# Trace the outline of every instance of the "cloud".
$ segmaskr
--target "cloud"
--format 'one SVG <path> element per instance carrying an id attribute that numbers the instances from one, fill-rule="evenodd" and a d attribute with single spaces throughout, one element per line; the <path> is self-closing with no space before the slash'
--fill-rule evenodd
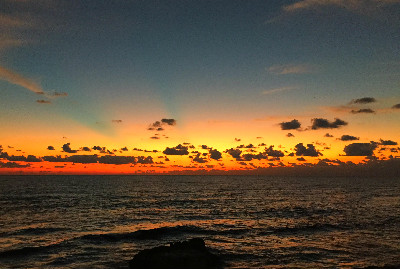
<path id="1" fill-rule="evenodd" d="M 367 113 L 376 113 L 375 111 L 369 108 L 365 108 L 367 109 L 352 110 L 351 111 L 352 114 Z"/>
<path id="2" fill-rule="evenodd" d="M 48 145 L 47 150 L 55 150 L 54 146 L 49 146 Z"/>
<path id="3" fill-rule="evenodd" d="M 219 153 L 219 151 L 215 149 L 211 149 L 210 152 L 210 158 L 216 160 L 218 160 L 222 158 L 222 155 L 220 151 Z"/>
<path id="4" fill-rule="evenodd" d="M 317 157 L 322 154 L 316 150 L 314 145 L 312 144 L 307 144 L 307 147 L 304 147 L 303 143 L 300 143 L 295 146 L 296 157 L 297 156 L 304 156 Z"/>
<path id="5" fill-rule="evenodd" d="M 353 143 L 346 146 L 345 145 L 344 151 L 346 154 L 346 156 L 372 156 L 374 153 L 374 151 L 377 147 L 377 143 L 373 142 L 369 143 Z"/>
<path id="6" fill-rule="evenodd" d="M 390 140 L 384 140 L 380 139 L 380 143 L 381 145 L 390 146 L 388 145 L 393 146 L 398 145 L 398 143 L 394 141 Z"/>
<path id="7" fill-rule="evenodd" d="M 288 137 L 296 137 L 291 133 L 289 133 L 285 136 Z"/>
<path id="8" fill-rule="evenodd" d="M 320 118 L 315 118 L 313 119 L 312 120 L 312 127 L 311 127 L 313 130 L 330 128 L 330 129 L 337 128 L 347 125 L 348 123 L 340 119 L 336 118 L 335 117 L 335 121 L 331 122 L 326 119 Z"/>
<path id="9" fill-rule="evenodd" d="M 280 88 L 276 88 L 268 90 L 263 91 L 262 93 L 263 95 L 267 95 L 276 93 L 286 91 L 298 89 L 295 87 L 282 87 Z"/>
<path id="10" fill-rule="evenodd" d="M 189 154 L 187 145 L 186 147 L 180 144 L 175 147 L 169 148 L 168 146 L 163 152 L 164 154 L 169 155 L 187 155 Z"/>
<path id="11" fill-rule="evenodd" d="M 400 103 L 398 104 L 396 104 L 392 106 L 392 109 L 400 109 Z"/>
<path id="12" fill-rule="evenodd" d="M 359 140 L 359 137 L 352 136 L 350 135 L 342 135 L 341 138 L 337 138 L 342 141 L 350 141 Z"/>
<path id="13" fill-rule="evenodd" d="M 290 130 L 299 129 L 301 127 L 301 123 L 298 120 L 294 119 L 292 121 L 286 122 L 282 122 L 278 124 L 280 125 L 282 130 Z"/>
<path id="14" fill-rule="evenodd" d="M 237 142 L 240 142 L 242 140 L 239 138 L 235 138 L 236 143 Z"/>
<path id="15" fill-rule="evenodd" d="M 168 119 L 164 118 L 159 121 L 155 121 L 155 122 L 149 125 L 148 130 L 153 130 L 162 131 L 165 129 L 162 127 L 167 126 L 175 126 L 177 122 L 175 119 Z"/>
<path id="16" fill-rule="evenodd" d="M 367 104 L 377 102 L 377 100 L 375 98 L 371 97 L 363 97 L 365 98 L 354 99 L 350 101 L 350 104 Z"/>
<path id="17" fill-rule="evenodd" d="M 176 125 L 176 120 L 174 119 L 167 119 L 165 118 L 161 120 L 161 123 L 166 124 L 172 126 Z"/>
<path id="18" fill-rule="evenodd" d="M 17 162 L 9 162 L 3 163 L 5 162 L 0 162 L 0 168 L 23 168 L 30 167 L 30 164 L 24 164 L 24 165 L 16 163 Z"/>
<path id="19" fill-rule="evenodd" d="M 225 152 L 232 156 L 232 157 L 236 159 L 240 159 L 240 156 L 242 152 L 240 149 L 234 149 L 232 148 L 225 151 Z"/>
<path id="20" fill-rule="evenodd" d="M 194 162 L 201 163 L 206 163 L 207 161 L 208 160 L 202 157 L 199 156 L 202 154 L 198 153 L 193 159 Z"/>
<path id="21" fill-rule="evenodd" d="M 64 92 L 53 92 L 45 94 L 49 97 L 56 97 L 54 98 L 61 97 L 67 97 L 68 95 L 68 93 Z"/>
<path id="22" fill-rule="evenodd" d="M 115 119 L 117 120 L 112 120 L 112 123 L 118 123 L 116 124 L 121 123 L 123 122 L 123 121 L 119 119 Z"/>
<path id="23" fill-rule="evenodd" d="M 70 147 L 70 143 L 67 143 L 63 145 L 62 148 L 64 152 L 71 153 L 76 153 L 79 151 L 77 150 L 72 150 Z"/>
<path id="24" fill-rule="evenodd" d="M 272 149 L 275 147 L 273 145 L 271 146 L 270 147 L 265 149 L 265 152 L 268 156 L 273 157 L 284 157 L 284 153 L 281 151 Z"/>
<path id="25" fill-rule="evenodd" d="M 353 12 L 360 13 L 370 12 L 392 4 L 400 3 L 400 0 L 302 0 L 292 4 L 284 6 L 283 8 L 285 12 L 293 12 L 305 10 L 312 10 L 316 11 L 324 8 L 335 7 L 342 8 L 349 11 Z"/>
<path id="26" fill-rule="evenodd" d="M 33 92 L 37 94 L 44 94 L 44 92 L 41 86 L 35 81 L 31 79 L 25 77 L 9 69 L 3 68 L 5 67 L 0 66 L 0 79 L 16 85 L 20 86 Z"/>
<path id="27" fill-rule="evenodd" d="M 334 137 L 334 136 L 328 133 L 327 133 L 323 136 L 326 137 Z"/>
<path id="28" fill-rule="evenodd" d="M 268 68 L 268 72 L 278 75 L 297 74 L 302 74 L 313 73 L 317 71 L 317 69 L 315 66 L 307 64 L 288 64 L 286 65 L 275 65 Z"/>
<path id="29" fill-rule="evenodd" d="M 89 152 L 92 150 L 88 147 L 82 147 L 81 150 L 84 151 Z"/>
<path id="30" fill-rule="evenodd" d="M 51 101 L 47 100 L 40 99 L 40 100 L 35 101 L 40 104 L 51 104 Z"/>
<path id="31" fill-rule="evenodd" d="M 143 164 L 153 164 L 154 162 L 152 157 L 150 156 L 146 157 L 142 156 L 138 156 L 136 162 L 136 163 Z"/>

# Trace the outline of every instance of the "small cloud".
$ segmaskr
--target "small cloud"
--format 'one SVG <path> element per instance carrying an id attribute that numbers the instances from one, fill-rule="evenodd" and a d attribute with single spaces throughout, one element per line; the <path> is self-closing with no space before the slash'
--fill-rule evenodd
<path id="1" fill-rule="evenodd" d="M 328 133 L 327 133 L 323 136 L 326 137 L 334 137 L 334 136 Z"/>
<path id="2" fill-rule="evenodd" d="M 299 161 L 304 162 L 307 160 L 303 157 L 300 157 L 296 159 Z"/>
<path id="3" fill-rule="evenodd" d="M 301 123 L 298 120 L 294 119 L 292 121 L 286 122 L 282 122 L 278 124 L 280 125 L 282 130 L 290 130 L 299 129 L 301 127 Z"/>
<path id="4" fill-rule="evenodd" d="M 70 146 L 70 143 L 67 143 L 63 145 L 62 148 L 64 152 L 71 153 L 76 153 L 79 151 L 77 150 L 72 150 Z"/>
<path id="5" fill-rule="evenodd" d="M 180 144 L 175 147 L 169 148 L 168 146 L 163 152 L 164 154 L 169 155 L 187 155 L 189 154 L 187 145 L 186 147 Z"/>
<path id="6" fill-rule="evenodd" d="M 36 101 L 37 103 L 42 104 L 51 104 L 51 101 L 47 100 L 40 99 Z"/>
<path id="7" fill-rule="evenodd" d="M 128 151 L 128 148 L 126 147 L 122 148 L 121 147 L 121 151 Z"/>
<path id="8" fill-rule="evenodd" d="M 398 143 L 394 141 L 390 140 L 384 140 L 380 139 L 380 143 L 381 145 L 390 146 L 394 146 L 398 145 Z"/>
<path id="9" fill-rule="evenodd" d="M 377 102 L 377 100 L 375 98 L 371 97 L 363 97 L 365 98 L 354 99 L 350 101 L 350 104 L 367 104 Z"/>
<path id="10" fill-rule="evenodd" d="M 122 120 L 118 119 L 116 120 L 112 120 L 112 123 L 118 123 L 116 124 L 121 123 L 122 123 Z"/>
<path id="11" fill-rule="evenodd" d="M 400 109 L 400 103 L 398 104 L 394 104 L 396 105 L 392 106 L 392 109 Z"/>
<path id="12" fill-rule="evenodd" d="M 268 70 L 271 73 L 278 75 L 297 74 L 302 74 L 313 73 L 317 71 L 317 69 L 315 66 L 307 64 L 297 64 L 299 65 L 293 64 L 290 64 L 286 65 L 277 65 L 269 67 Z"/>
<path id="13" fill-rule="evenodd" d="M 297 156 L 303 156 L 318 157 L 319 155 L 323 155 L 319 152 L 318 152 L 313 144 L 307 144 L 307 147 L 304 146 L 303 143 L 300 143 L 295 146 L 296 157 Z"/>
<path id="14" fill-rule="evenodd" d="M 365 108 L 367 109 L 352 110 L 351 111 L 352 114 L 367 113 L 376 113 L 375 111 L 369 108 Z"/>
<path id="15" fill-rule="evenodd" d="M 92 150 L 88 147 L 82 147 L 81 150 L 84 151 L 89 152 Z"/>
<path id="16" fill-rule="evenodd" d="M 279 157 L 284 157 L 284 153 L 283 152 L 278 150 L 274 150 L 274 146 L 273 145 L 271 146 L 270 147 L 265 149 L 265 153 L 269 156 L 272 157 L 276 157 L 281 158 Z"/>
<path id="17" fill-rule="evenodd" d="M 222 156 L 221 152 L 217 151 L 219 150 L 213 149 L 211 150 L 210 151 L 210 158 L 216 160 L 218 160 L 222 158 Z"/>
<path id="18" fill-rule="evenodd" d="M 55 150 L 54 146 L 49 146 L 48 145 L 47 150 Z"/>
<path id="19" fill-rule="evenodd" d="M 153 136 L 149 138 L 152 139 L 157 140 L 161 138 L 158 136 Z"/>
<path id="20" fill-rule="evenodd" d="M 285 136 L 290 137 L 296 137 L 291 133 L 289 133 Z"/>
<path id="21" fill-rule="evenodd" d="M 172 126 L 176 125 L 176 120 L 174 119 L 165 119 L 165 118 L 161 120 L 161 123 L 166 124 Z"/>
<path id="22" fill-rule="evenodd" d="M 240 142 L 242 140 L 239 138 L 235 138 L 236 143 L 237 142 Z"/>
<path id="23" fill-rule="evenodd" d="M 62 97 L 67 97 L 68 95 L 68 93 L 64 92 L 58 92 L 54 91 L 56 92 L 47 93 L 46 95 L 49 97 L 55 97 L 53 98 Z"/>
<path id="24" fill-rule="evenodd" d="M 350 141 L 359 140 L 359 137 L 357 137 L 349 135 L 342 135 L 340 139 L 339 137 L 338 140 L 345 141 Z"/>
<path id="25" fill-rule="evenodd" d="M 320 118 L 316 118 L 312 119 L 312 127 L 310 127 L 314 130 L 321 129 L 325 129 L 327 128 L 332 129 L 347 125 L 348 123 L 340 119 L 336 118 L 335 117 L 335 121 L 331 122 L 326 119 Z"/>
<path id="26" fill-rule="evenodd" d="M 225 152 L 232 156 L 234 158 L 238 160 L 239 158 L 240 160 L 240 156 L 242 152 L 240 149 L 234 149 L 232 148 L 225 151 Z"/>
<path id="27" fill-rule="evenodd" d="M 373 142 L 369 143 L 353 143 L 346 146 L 345 145 L 344 151 L 346 154 L 346 156 L 372 156 L 374 153 L 374 151 L 377 147 L 377 143 Z"/>
<path id="28" fill-rule="evenodd" d="M 202 157 L 199 156 L 201 156 L 199 152 L 193 159 L 194 162 L 201 163 L 206 163 L 207 161 L 207 159 Z"/>
<path id="29" fill-rule="evenodd" d="M 276 88 L 268 90 L 263 91 L 262 93 L 263 95 L 267 95 L 276 93 L 286 91 L 298 89 L 295 87 L 282 87 L 280 88 Z"/>

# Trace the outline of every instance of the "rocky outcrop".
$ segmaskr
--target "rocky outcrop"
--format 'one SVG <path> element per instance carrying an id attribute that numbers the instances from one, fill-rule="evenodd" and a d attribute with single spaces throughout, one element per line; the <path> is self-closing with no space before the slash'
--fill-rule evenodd
<path id="1" fill-rule="evenodd" d="M 132 269 L 204 269 L 223 269 L 223 263 L 219 256 L 212 253 L 206 248 L 204 240 L 200 238 L 195 238 L 187 241 L 172 243 L 168 246 L 162 246 L 140 251 L 129 263 L 129 268 Z"/>

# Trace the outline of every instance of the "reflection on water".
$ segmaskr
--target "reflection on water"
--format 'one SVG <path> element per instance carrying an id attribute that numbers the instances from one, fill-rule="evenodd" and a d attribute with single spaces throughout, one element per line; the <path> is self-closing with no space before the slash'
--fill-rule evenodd
<path id="1" fill-rule="evenodd" d="M 209 246 L 217 250 L 232 268 L 348 268 L 400 263 L 400 179 L 355 179 L 289 178 L 213 176 L 4 176 L 0 180 L 0 268 L 127 268 L 127 262 L 138 250 L 192 237 L 203 237 Z"/>

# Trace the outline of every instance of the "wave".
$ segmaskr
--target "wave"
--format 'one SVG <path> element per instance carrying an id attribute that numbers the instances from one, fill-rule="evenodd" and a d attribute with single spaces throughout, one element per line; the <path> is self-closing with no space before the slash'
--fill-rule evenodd
<path id="1" fill-rule="evenodd" d="M 0 258 L 13 258 L 21 256 L 25 256 L 33 254 L 51 249 L 60 246 L 61 243 L 56 243 L 54 244 L 47 245 L 41 246 L 34 246 L 24 247 L 16 249 L 7 250 L 3 251 L 0 252 Z"/>
<path id="2" fill-rule="evenodd" d="M 51 227 L 37 227 L 35 228 L 27 228 L 14 231 L 9 233 L 11 235 L 40 235 L 44 234 L 67 230 L 65 228 Z"/>
<path id="3" fill-rule="evenodd" d="M 336 230 L 344 230 L 350 228 L 344 225 L 326 224 L 320 224 L 318 223 L 316 224 L 304 226 L 286 227 L 274 228 L 270 230 L 266 231 L 260 231 L 259 233 L 260 235 L 277 234 L 290 234 L 290 235 L 299 233 L 308 232 L 328 232 Z"/>
<path id="4" fill-rule="evenodd" d="M 138 230 L 133 232 L 121 233 L 114 233 L 92 234 L 87 234 L 78 238 L 84 240 L 96 241 L 115 242 L 119 241 L 136 239 L 137 240 L 142 240 L 159 239 L 163 237 L 174 236 L 181 234 L 210 235 L 220 235 L 235 234 L 239 234 L 249 231 L 246 229 L 241 229 L 219 230 L 210 230 L 201 228 L 196 226 L 188 225 L 181 226 L 163 227 L 145 230 Z"/>

